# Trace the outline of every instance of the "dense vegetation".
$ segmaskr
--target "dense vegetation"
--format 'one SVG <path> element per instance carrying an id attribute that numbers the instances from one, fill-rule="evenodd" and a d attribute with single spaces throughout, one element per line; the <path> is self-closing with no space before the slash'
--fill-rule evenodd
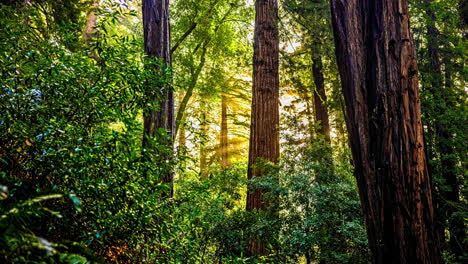
<path id="1" fill-rule="evenodd" d="M 258 16 L 261 4 L 275 0 L 257 0 L 257 11 L 253 0 L 170 0 L 170 46 L 165 47 L 169 58 L 149 53 L 143 23 L 142 1 L 112 0 L 9 0 L 0 2 L 0 263 L 370 263 L 374 261 L 364 219 L 369 219 L 368 211 L 362 210 L 360 201 L 365 199 L 353 176 L 360 166 L 350 147 L 346 123 L 348 113 L 342 91 L 343 70 L 337 61 L 329 0 L 279 0 L 278 19 L 270 20 L 278 32 L 263 37 L 277 36 L 278 46 L 279 125 L 277 133 L 280 157 L 259 155 L 249 161 L 249 146 L 274 144 L 268 140 L 251 142 L 251 104 L 256 90 L 266 82 L 252 72 L 252 57 L 256 66 L 263 66 L 257 50 L 261 49 Z M 466 232 L 467 206 L 465 177 L 467 166 L 466 52 L 467 2 L 451 0 L 419 0 L 410 2 L 411 28 L 414 34 L 418 66 L 425 153 L 431 186 L 433 204 L 426 210 L 434 210 L 434 242 L 446 263 L 466 263 L 468 256 Z M 157 127 L 149 134 L 146 118 L 156 112 L 164 114 L 161 105 L 172 96 L 175 102 L 173 127 Z M 259 128 L 263 118 L 252 117 L 262 135 L 270 133 Z M 254 110 L 263 102 L 257 97 Z"/>

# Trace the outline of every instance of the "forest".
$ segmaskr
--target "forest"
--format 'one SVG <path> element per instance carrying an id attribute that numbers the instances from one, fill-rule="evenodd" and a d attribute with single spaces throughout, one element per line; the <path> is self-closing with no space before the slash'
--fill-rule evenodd
<path id="1" fill-rule="evenodd" d="M 467 220 L 468 122 L 467 77 L 468 0 L 0 0 L 0 263 L 196 263 L 409 264 L 468 264 Z"/>

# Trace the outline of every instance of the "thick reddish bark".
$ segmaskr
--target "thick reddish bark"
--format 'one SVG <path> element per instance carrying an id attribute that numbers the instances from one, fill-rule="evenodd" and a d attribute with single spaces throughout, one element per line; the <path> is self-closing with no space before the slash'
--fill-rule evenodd
<path id="1" fill-rule="evenodd" d="M 258 176 L 258 171 L 253 169 L 253 167 L 259 159 L 277 162 L 279 157 L 279 132 L 278 128 L 279 122 L 279 48 L 277 21 L 277 0 L 256 0 L 256 15 L 254 41 L 253 78 L 253 87 L 249 158 L 248 179 Z M 260 190 L 248 191 L 247 202 L 247 210 L 260 209 L 265 209 L 265 207 Z"/>
<path id="2" fill-rule="evenodd" d="M 165 69 L 171 67 L 170 38 L 169 11 L 169 0 L 143 0 L 142 8 L 143 16 L 144 40 L 144 48 L 147 56 L 160 59 L 164 65 L 162 65 L 155 70 L 155 74 L 162 78 L 168 71 Z M 145 109 L 143 114 L 144 126 L 143 147 L 147 148 L 150 147 L 150 138 L 157 136 L 158 129 L 164 129 L 170 137 L 165 140 L 168 149 L 166 153 L 159 153 L 166 159 L 171 159 L 173 146 L 175 128 L 174 109 L 174 100 L 172 88 L 168 84 L 163 87 L 149 87 L 149 89 L 158 91 L 156 98 L 151 98 L 157 107 L 151 107 L 151 109 Z M 160 178 L 163 182 L 172 184 L 173 178 L 173 173 L 169 171 Z M 154 92 L 149 92 L 150 96 L 153 96 Z M 172 186 L 171 188 L 171 197 L 172 195 Z"/>
<path id="3" fill-rule="evenodd" d="M 375 263 L 393 263 L 397 264 L 414 263 L 441 263 L 434 231 L 431 185 L 427 171 L 424 150 L 415 50 L 409 24 L 408 0 L 332 0 L 332 16 L 336 47 L 336 52 L 346 106 L 346 118 L 358 186 L 363 210 L 365 215 L 369 243 Z"/>
<path id="4" fill-rule="evenodd" d="M 253 72 L 253 87 L 249 157 L 248 179 L 259 176 L 261 172 L 253 166 L 261 159 L 277 163 L 279 156 L 279 46 L 277 22 L 278 16 L 278 9 L 277 0 L 257 0 L 255 4 L 256 11 L 254 41 Z M 261 210 L 266 209 L 266 205 L 263 199 L 263 194 L 261 190 L 248 188 L 246 210 Z M 251 240 L 249 244 L 249 249 L 252 254 L 264 254 L 266 250 L 264 243 Z"/>

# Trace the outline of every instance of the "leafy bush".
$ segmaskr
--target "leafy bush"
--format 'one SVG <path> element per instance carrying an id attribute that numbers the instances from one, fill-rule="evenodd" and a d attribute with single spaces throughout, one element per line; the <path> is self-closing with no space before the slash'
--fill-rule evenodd
<path id="1" fill-rule="evenodd" d="M 315 261 L 326 263 L 369 263 L 369 256 L 366 234 L 357 191 L 352 172 L 352 168 L 346 158 L 344 161 L 334 158 L 329 144 L 322 139 L 293 151 L 297 156 L 285 156 L 283 161 L 285 165 L 281 178 L 284 191 L 282 198 L 281 217 L 283 221 L 281 233 L 281 240 L 283 252 L 294 260 L 302 256 L 306 258 L 308 263 Z M 292 157 L 296 162 L 290 161 Z"/>
<path id="2" fill-rule="evenodd" d="M 40 217 L 34 218 L 27 214 L 34 222 L 20 221 L 17 226 L 25 234 L 31 222 L 33 234 L 53 245 L 66 243 L 88 248 L 111 261 L 141 261 L 153 253 L 148 251 L 164 242 L 155 238 L 167 228 L 166 217 L 171 206 L 159 195 L 168 188 L 159 183 L 159 178 L 169 166 L 156 155 L 149 161 L 143 160 L 140 146 L 142 131 L 139 117 L 143 108 L 153 107 L 146 96 L 150 93 L 146 90 L 148 86 L 167 81 L 167 76 L 156 77 L 150 70 L 158 61 L 145 60 L 137 39 L 106 34 L 106 28 L 115 16 L 124 14 L 116 12 L 103 19 L 99 40 L 91 50 L 84 47 L 70 50 L 60 42 L 38 37 L 33 29 L 22 26 L 17 13 L 2 6 L 2 18 L 0 22 L 0 64 L 2 65 L 0 79 L 0 167 L 1 183 L 14 192 L 7 203 L 20 205 L 38 196 L 66 193 L 74 193 L 80 197 L 81 205 L 80 212 L 62 202 L 52 200 L 44 202 L 31 212 L 60 211 L 61 218 Z M 34 236 L 23 237 L 18 233 L 16 248 L 30 248 Z M 13 218 L 7 217 L 2 222 L 6 229 L 15 222 Z M 33 255 L 25 254 L 21 261 L 34 261 Z M 158 140 L 162 135 L 154 140 L 155 148 L 164 149 Z M 8 237 L 9 242 L 15 241 L 14 237 Z M 153 243 L 145 243 L 149 239 Z"/>
<path id="3" fill-rule="evenodd" d="M 67 241 L 63 241 L 59 244 L 49 242 L 47 239 L 39 236 L 37 231 L 34 231 L 35 222 L 40 221 L 45 218 L 63 218 L 60 212 L 54 211 L 46 207 L 45 202 L 52 200 L 57 200 L 66 206 L 73 201 L 76 210 L 79 210 L 79 199 L 72 193 L 65 199 L 66 196 L 61 194 L 52 194 L 39 196 L 25 201 L 15 199 L 15 188 L 10 193 L 6 186 L 0 186 L 1 190 L 0 204 L 3 211 L 0 217 L 0 259 L 4 262 L 20 263 L 29 262 L 66 263 L 90 263 L 90 260 L 100 260 L 92 252 L 75 242 Z"/>

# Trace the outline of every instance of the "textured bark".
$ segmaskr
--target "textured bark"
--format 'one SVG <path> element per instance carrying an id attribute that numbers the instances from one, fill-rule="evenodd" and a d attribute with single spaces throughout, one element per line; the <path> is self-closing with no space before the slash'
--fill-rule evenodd
<path id="1" fill-rule="evenodd" d="M 256 11 L 254 41 L 253 72 L 253 88 L 250 137 L 248 179 L 259 176 L 261 173 L 258 169 L 254 168 L 255 164 L 261 159 L 277 163 L 279 156 L 279 59 L 279 46 L 277 22 L 278 16 L 278 6 L 276 0 L 257 0 L 255 4 Z M 262 191 L 258 189 L 248 189 L 247 196 L 246 210 L 261 210 L 266 209 Z M 264 243 L 251 240 L 249 244 L 249 249 L 252 254 L 264 254 L 266 250 Z"/>
<path id="2" fill-rule="evenodd" d="M 230 167 L 229 154 L 228 130 L 227 108 L 227 99 L 225 94 L 221 95 L 221 121 L 220 142 L 220 149 L 221 167 Z"/>
<path id="3" fill-rule="evenodd" d="M 434 236 L 434 230 L 431 185 L 427 171 L 424 151 L 415 49 L 409 25 L 408 0 L 332 0 L 332 16 L 337 59 L 346 106 L 346 119 L 361 202 L 366 221 L 369 244 L 375 263 L 441 263 L 437 242 Z"/>
<path id="4" fill-rule="evenodd" d="M 169 72 L 165 69 L 171 67 L 170 41 L 169 8 L 169 0 L 143 0 L 142 10 L 143 16 L 144 40 L 144 48 L 147 56 L 161 59 L 164 65 L 155 69 L 155 75 L 163 76 Z M 169 85 L 162 87 L 150 87 L 150 89 L 158 90 L 157 98 L 151 98 L 157 107 L 150 109 L 144 109 L 143 118 L 144 124 L 143 147 L 147 148 L 151 146 L 149 139 L 156 136 L 159 129 L 164 129 L 169 136 L 165 142 L 169 153 L 161 153 L 164 159 L 172 159 L 172 153 L 175 129 L 174 108 L 174 97 L 172 89 Z M 161 177 L 161 181 L 172 185 L 173 178 L 173 173 L 169 172 Z M 172 186 L 171 187 L 170 196 L 172 196 Z M 148 94 L 155 94 L 152 91 Z"/>
<path id="5" fill-rule="evenodd" d="M 330 134 L 330 130 L 328 110 L 326 104 L 327 99 L 325 91 L 325 86 L 324 79 L 322 58 L 321 58 L 320 54 L 317 54 L 319 49 L 317 48 L 313 48 L 312 61 L 313 62 L 312 69 L 313 77 L 315 86 L 315 90 L 313 91 L 314 97 L 314 105 L 315 119 L 320 122 L 320 127 L 317 132 L 320 134 L 324 135 L 327 142 L 331 142 Z M 317 47 L 317 45 L 314 46 Z"/>

